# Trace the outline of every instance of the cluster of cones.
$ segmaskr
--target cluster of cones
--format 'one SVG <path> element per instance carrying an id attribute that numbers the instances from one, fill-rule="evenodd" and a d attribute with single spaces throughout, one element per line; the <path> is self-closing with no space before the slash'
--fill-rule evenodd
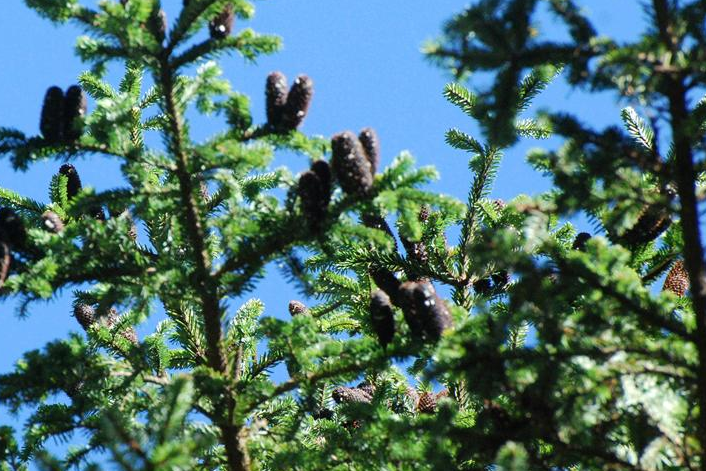
<path id="1" fill-rule="evenodd" d="M 48 89 L 45 95 L 42 108 L 40 122 L 40 130 L 46 142 L 51 144 L 72 143 L 79 139 L 83 131 L 83 123 L 82 119 L 85 115 L 87 110 L 87 99 L 79 85 L 71 85 L 65 93 L 60 87 L 53 86 Z"/>
<path id="2" fill-rule="evenodd" d="M 23 220 L 11 208 L 0 208 L 0 288 L 4 284 L 11 267 L 13 252 L 27 252 L 27 234 Z M 74 309 L 74 315 L 81 326 L 86 330 L 96 322 L 102 322 L 106 327 L 111 328 L 117 323 L 119 316 L 113 307 L 104 316 L 97 316 L 94 307 L 79 302 Z M 59 175 L 66 178 L 67 199 L 71 200 L 79 193 L 82 187 L 81 181 L 77 171 L 72 164 L 63 164 L 59 170 Z M 65 225 L 59 215 L 48 209 L 41 216 L 42 224 L 46 230 L 58 234 L 64 230 Z M 105 220 L 106 216 L 102 207 L 98 206 L 90 208 L 87 216 L 101 220 Z M 137 338 L 134 329 L 130 328 L 121 333 L 131 343 L 137 343 Z M 129 234 L 131 238 L 136 239 L 136 230 L 133 225 Z"/>
<path id="3" fill-rule="evenodd" d="M 336 404 L 356 404 L 354 403 L 368 404 L 372 403 L 376 388 L 373 384 L 365 381 L 354 387 L 339 386 L 332 391 L 332 397 Z M 449 391 L 445 389 L 437 393 L 428 391 L 419 393 L 413 388 L 408 386 L 405 392 L 407 398 L 413 407 L 414 411 L 421 414 L 432 414 L 437 411 L 438 403 L 441 399 L 449 397 Z M 317 412 L 316 418 L 329 418 L 334 414 L 329 410 Z"/>
<path id="4" fill-rule="evenodd" d="M 376 132 L 371 128 L 365 128 L 357 137 L 351 132 L 336 134 L 332 139 L 332 153 L 331 164 L 323 160 L 317 160 L 311 166 L 310 170 L 302 173 L 299 180 L 297 191 L 305 217 L 312 230 L 319 229 L 326 216 L 327 208 L 331 198 L 334 180 L 338 181 L 343 191 L 350 195 L 361 196 L 368 194 L 373 185 L 374 175 L 379 163 L 379 142 Z"/>
<path id="5" fill-rule="evenodd" d="M 308 112 L 314 92 L 312 79 L 305 75 L 299 75 L 295 80 L 290 90 L 286 77 L 282 72 L 275 71 L 268 75 L 265 88 L 267 125 L 270 130 L 280 133 L 286 133 L 297 129 L 302 123 Z"/>
<path id="6" fill-rule="evenodd" d="M 84 330 L 88 332 L 92 326 L 97 323 L 109 329 L 113 328 L 119 322 L 120 317 L 116 309 L 111 307 L 107 312 L 102 315 L 97 315 L 96 309 L 89 304 L 79 302 L 74 305 L 73 315 Z M 132 344 L 138 344 L 137 334 L 132 326 L 123 330 L 120 334 L 123 338 Z"/>

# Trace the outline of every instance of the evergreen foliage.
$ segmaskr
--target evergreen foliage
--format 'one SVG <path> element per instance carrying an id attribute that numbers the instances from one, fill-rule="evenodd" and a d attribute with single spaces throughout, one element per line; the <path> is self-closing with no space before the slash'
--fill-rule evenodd
<path id="1" fill-rule="evenodd" d="M 254 12 L 248 0 L 188 0 L 172 23 L 167 23 L 158 0 L 102 1 L 93 9 L 76 0 L 26 0 L 27 5 L 54 22 L 76 22 L 88 32 L 78 42 L 79 56 L 92 66 L 67 93 L 53 86 L 44 100 L 37 137 L 9 128 L 0 128 L 0 151 L 20 172 L 43 158 L 60 160 L 47 205 L 0 188 L 0 297 L 19 296 L 23 316 L 34 303 L 73 288 L 75 322 L 84 331 L 25 354 L 13 371 L 0 376 L 0 402 L 12 410 L 32 409 L 23 430 L 0 427 L 0 470 L 27 470 L 32 462 L 46 469 L 227 470 L 487 470 L 706 470 L 706 277 L 700 228 L 706 100 L 695 100 L 704 87 L 706 37 L 702 2 L 655 0 L 645 4 L 649 27 L 634 43 L 619 44 L 601 36 L 573 0 L 479 0 L 449 21 L 441 38 L 427 47 L 429 58 L 461 78 L 489 71 L 492 86 L 474 93 L 460 83 L 448 84 L 443 96 L 480 125 L 482 137 L 452 127 L 445 137 L 449 145 L 469 155 L 470 186 L 466 202 L 422 189 L 437 173 L 431 168 L 415 168 L 412 157 L 404 152 L 383 169 L 379 136 L 370 128 L 338 133 L 329 140 L 298 131 L 308 112 L 316 113 L 312 80 L 301 75 L 290 88 L 279 71 L 264 77 L 267 123 L 254 124 L 248 98 L 230 87 L 214 58 L 235 52 L 250 60 L 277 50 L 280 41 L 241 26 Z M 529 111 L 532 100 L 558 76 L 589 92 L 612 90 L 625 104 L 622 128 L 593 129 L 562 110 Z M 559 147 L 532 151 L 527 159 L 555 182 L 552 191 L 505 202 L 489 198 L 504 151 L 519 140 L 552 137 Z M 246 299 L 270 261 L 279 261 L 308 300 L 272 307 L 253 297 L 234 308 L 233 299 Z M 98 154 L 119 160 L 126 186 L 99 193 L 81 183 L 74 160 Z M 187 111 L 224 115 L 229 127 L 199 143 L 191 139 Z M 569 40 L 544 38 L 534 19 L 543 4 L 567 27 Z M 311 161 L 299 176 L 274 165 L 279 151 L 293 152 Z M 54 457 L 45 450 L 48 440 L 84 436 L 83 445 Z M 105 80 L 104 70 L 110 61 L 124 65 L 124 78 L 116 87 Z M 153 333 L 138 339 L 134 327 L 157 315 L 162 317 Z M 583 213 L 595 227 L 582 233 L 565 218 Z M 269 373 L 284 364 L 289 377 L 276 383 Z M 164 147 L 146 146 L 147 133 L 160 134 Z M 450 244 L 446 233 L 456 228 L 460 239 Z M 288 308 L 290 319 L 273 317 Z"/>

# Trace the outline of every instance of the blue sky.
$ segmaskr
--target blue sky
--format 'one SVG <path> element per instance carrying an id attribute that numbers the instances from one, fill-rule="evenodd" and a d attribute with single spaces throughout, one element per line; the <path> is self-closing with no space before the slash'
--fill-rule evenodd
<path id="1" fill-rule="evenodd" d="M 233 88 L 251 96 L 256 121 L 264 121 L 264 79 L 270 71 L 281 70 L 292 80 L 298 73 L 307 73 L 315 82 L 315 98 L 302 131 L 326 136 L 348 129 L 356 131 L 368 125 L 377 129 L 382 143 L 383 163 L 387 165 L 400 150 L 410 150 L 420 165 L 434 164 L 442 175 L 432 188 L 464 199 L 470 180 L 465 155 L 444 145 L 444 131 L 454 126 L 476 134 L 475 125 L 441 97 L 442 90 L 449 77 L 425 61 L 419 50 L 424 40 L 439 35 L 443 22 L 469 2 L 456 0 L 270 0 L 256 3 L 258 13 L 252 22 L 237 22 L 235 29 L 245 27 L 280 35 L 284 40 L 284 49 L 278 54 L 260 59 L 257 65 L 246 64 L 240 57 L 228 57 L 222 63 L 226 77 L 232 81 Z M 26 8 L 21 0 L 5 0 L 0 18 L 0 57 L 4 66 L 0 79 L 0 126 L 16 127 L 29 134 L 37 133 L 42 98 L 47 87 L 56 84 L 66 89 L 86 67 L 72 54 L 75 37 L 82 32 L 71 26 L 54 27 Z M 0 372 L 6 372 L 23 353 L 80 328 L 70 314 L 70 295 L 49 303 L 36 305 L 28 319 L 17 319 L 14 301 L 0 303 Z M 536 101 L 537 106 L 560 107 L 577 112 L 590 124 L 601 125 L 619 122 L 619 107 L 609 95 L 592 96 L 570 91 L 558 82 Z M 621 39 L 632 38 L 640 29 L 643 17 L 638 1 L 581 0 L 601 33 Z M 524 163 L 525 151 L 542 143 L 527 141 L 510 150 L 502 164 L 493 196 L 508 199 L 520 193 L 534 194 L 547 188 L 549 183 Z M 59 166 L 56 162 L 40 163 L 23 174 L 13 173 L 7 161 L 0 161 L 0 185 L 46 202 L 48 182 Z M 84 183 L 100 190 L 121 185 L 117 162 L 93 157 L 76 163 Z M 285 316 L 288 301 L 294 296 L 276 272 L 271 271 L 252 296 L 263 299 L 268 315 Z M 194 137 L 202 138 L 221 129 L 221 120 L 201 119 L 191 125 Z M 307 166 L 303 158 L 286 155 L 275 162 L 298 171 Z M 182 1 L 162 0 L 169 18 L 174 18 Z M 556 29 L 548 18 L 541 19 L 548 29 Z M 0 409 L 0 423 L 7 421 Z"/>

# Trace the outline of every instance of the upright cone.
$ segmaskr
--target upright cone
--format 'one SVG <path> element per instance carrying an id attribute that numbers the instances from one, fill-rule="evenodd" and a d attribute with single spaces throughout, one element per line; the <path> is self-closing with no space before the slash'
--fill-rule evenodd
<path id="1" fill-rule="evenodd" d="M 232 4 L 228 4 L 221 13 L 220 13 L 209 22 L 209 29 L 210 37 L 215 40 L 219 40 L 224 39 L 230 35 L 231 33 L 234 21 L 234 13 Z"/>
<path id="2" fill-rule="evenodd" d="M 66 163 L 62 165 L 59 170 L 59 174 L 65 176 L 67 179 L 67 196 L 69 200 L 73 198 L 78 194 L 82 187 L 81 180 L 77 171 L 75 167 L 71 164 Z"/>
<path id="3" fill-rule="evenodd" d="M 284 109 L 287 101 L 287 96 L 288 90 L 287 79 L 285 75 L 279 71 L 275 71 L 268 75 L 266 83 L 266 110 L 268 125 L 275 130 L 280 129 L 282 125 Z"/>
<path id="4" fill-rule="evenodd" d="M 368 127 L 363 129 L 359 134 L 359 140 L 364 150 L 366 157 L 370 163 L 371 167 L 371 172 L 374 176 L 379 167 L 380 157 L 380 145 L 378 135 L 373 128 Z"/>
<path id="5" fill-rule="evenodd" d="M 384 349 L 392 340 L 394 336 L 395 330 L 394 313 L 390 299 L 381 289 L 372 294 L 370 305 L 370 320 L 372 328 L 376 335 L 380 344 Z"/>
<path id="6" fill-rule="evenodd" d="M 83 118 L 87 112 L 87 99 L 81 87 L 77 85 L 73 85 L 67 89 L 65 97 L 63 125 L 63 129 L 64 139 L 70 142 L 78 140 L 83 132 Z"/>
<path id="7" fill-rule="evenodd" d="M 62 141 L 64 128 L 63 124 L 64 120 L 64 93 L 59 87 L 53 86 L 47 90 L 45 95 L 41 113 L 40 124 L 40 130 L 45 140 L 52 144 L 56 144 Z"/>
<path id="8" fill-rule="evenodd" d="M 373 179 L 370 162 L 366 158 L 362 147 L 356 136 L 352 133 L 347 131 L 333 136 L 331 141 L 332 149 L 332 164 L 333 172 L 340 184 L 342 189 L 348 194 L 361 196 L 367 194 L 371 189 L 373 185 Z"/>
<path id="9" fill-rule="evenodd" d="M 301 125 L 307 114 L 314 93 L 313 82 L 307 75 L 300 75 L 295 80 L 287 96 L 286 104 L 283 111 L 281 127 L 285 131 L 290 131 L 295 130 Z"/>

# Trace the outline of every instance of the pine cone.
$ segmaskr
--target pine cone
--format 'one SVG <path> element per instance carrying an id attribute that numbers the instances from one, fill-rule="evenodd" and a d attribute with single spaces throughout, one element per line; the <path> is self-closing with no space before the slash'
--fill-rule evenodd
<path id="1" fill-rule="evenodd" d="M 674 293 L 679 297 L 683 297 L 690 286 L 689 277 L 682 260 L 679 260 L 674 263 L 665 280 L 662 291 L 670 291 Z"/>
<path id="2" fill-rule="evenodd" d="M 73 315 L 85 331 L 88 331 L 90 327 L 95 321 L 95 309 L 91 305 L 83 303 L 75 303 Z"/>
<path id="3" fill-rule="evenodd" d="M 278 131 L 282 126 L 284 108 L 287 102 L 288 87 L 286 76 L 280 72 L 276 71 L 268 75 L 266 83 L 266 112 L 268 125 Z"/>
<path id="4" fill-rule="evenodd" d="M 294 82 L 288 94 L 282 115 L 282 130 L 288 132 L 297 129 L 306 117 L 314 93 L 313 82 L 307 75 L 300 75 Z"/>
<path id="5" fill-rule="evenodd" d="M 389 297 L 383 291 L 379 290 L 372 294 L 370 305 L 370 319 L 372 328 L 376 335 L 380 344 L 384 349 L 393 339 L 395 331 L 395 326 L 393 309 Z"/>
<path id="6" fill-rule="evenodd" d="M 669 213 L 665 208 L 654 206 L 650 206 L 644 209 L 634 226 L 626 231 L 623 235 L 621 239 L 627 245 L 632 247 L 645 244 L 655 239 L 667 229 L 671 224 L 671 218 Z"/>
<path id="7" fill-rule="evenodd" d="M 25 247 L 27 236 L 23 221 L 11 208 L 0 208 L 0 241 L 6 242 L 9 245 L 10 249 L 20 249 Z"/>
<path id="8" fill-rule="evenodd" d="M 370 403 L 372 399 L 372 396 L 363 390 L 356 388 L 345 387 L 341 386 L 334 389 L 332 393 L 332 397 L 337 404 L 346 403 Z"/>
<path id="9" fill-rule="evenodd" d="M 8 276 L 10 268 L 11 262 L 11 252 L 9 246 L 4 242 L 0 241 L 0 289 L 3 285 Z"/>
<path id="10" fill-rule="evenodd" d="M 49 231 L 57 234 L 62 232 L 64 230 L 64 226 L 63 222 L 59 216 L 53 211 L 47 210 L 42 215 L 42 220 L 45 227 Z"/>
<path id="11" fill-rule="evenodd" d="M 301 301 L 293 300 L 289 302 L 288 308 L 290 315 L 294 317 L 301 314 L 308 314 L 308 309 Z"/>
<path id="12" fill-rule="evenodd" d="M 81 87 L 77 85 L 73 85 L 67 89 L 65 97 L 63 124 L 63 135 L 64 139 L 70 142 L 78 140 L 81 136 L 83 132 L 83 123 L 82 118 L 87 114 L 87 99 Z"/>
<path id="13" fill-rule="evenodd" d="M 300 177 L 297 189 L 298 194 L 301 199 L 302 209 L 312 231 L 316 232 L 325 219 L 328 203 L 327 192 L 325 186 L 321 181 L 317 174 L 310 170 L 303 173 Z"/>
<path id="14" fill-rule="evenodd" d="M 417 407 L 418 412 L 423 413 L 429 414 L 433 414 L 436 410 L 437 406 L 437 399 L 436 395 L 432 392 L 424 392 L 420 397 Z"/>
<path id="15" fill-rule="evenodd" d="M 370 163 L 364 155 L 363 148 L 355 135 L 348 131 L 334 135 L 331 142 L 332 146 L 332 163 L 333 171 L 343 190 L 348 194 L 362 196 L 368 193 L 373 185 L 373 180 Z"/>
<path id="16" fill-rule="evenodd" d="M 224 39 L 230 35 L 232 30 L 234 19 L 233 5 L 228 4 L 221 13 L 220 13 L 209 22 L 209 29 L 210 37 L 215 40 L 219 40 Z"/>
<path id="17" fill-rule="evenodd" d="M 430 214 L 430 209 L 427 205 L 422 205 L 420 209 L 418 216 L 418 220 L 423 223 L 429 222 L 428 221 Z"/>
<path id="18" fill-rule="evenodd" d="M 363 381 L 356 386 L 356 388 L 366 393 L 372 397 L 374 394 L 376 390 L 376 388 L 373 384 L 366 381 Z"/>
<path id="19" fill-rule="evenodd" d="M 413 337 L 420 338 L 424 337 L 424 323 L 422 319 L 422 315 L 419 311 L 419 307 L 416 301 L 415 292 L 419 282 L 407 281 L 400 285 L 399 292 L 400 302 L 400 306 L 402 309 L 403 315 Z"/>
<path id="20" fill-rule="evenodd" d="M 400 289 L 401 283 L 391 271 L 383 268 L 379 268 L 370 270 L 370 274 L 377 286 L 387 294 L 395 305 L 401 306 L 402 301 Z"/>
<path id="21" fill-rule="evenodd" d="M 589 240 L 593 237 L 589 233 L 581 232 L 575 237 L 572 247 L 573 250 L 585 251 L 585 246 L 588 240 Z"/>
<path id="22" fill-rule="evenodd" d="M 319 179 L 326 203 L 328 206 L 333 190 L 333 179 L 330 166 L 328 162 L 324 160 L 317 160 L 311 164 L 311 171 L 315 173 Z"/>
<path id="23" fill-rule="evenodd" d="M 423 281 L 416 284 L 414 291 L 414 297 L 416 308 L 420 318 L 426 338 L 436 342 L 439 339 L 444 331 L 452 326 L 452 318 L 443 300 L 437 295 L 433 286 L 430 282 Z"/>
<path id="24" fill-rule="evenodd" d="M 78 194 L 82 187 L 81 181 L 78 173 L 75 167 L 71 164 L 66 163 L 62 165 L 59 170 L 59 174 L 65 176 L 67 179 L 67 198 L 70 200 Z"/>
<path id="25" fill-rule="evenodd" d="M 365 155 L 371 166 L 371 172 L 374 176 L 379 166 L 380 158 L 380 145 L 378 136 L 373 128 L 364 128 L 359 134 L 359 140 L 364 150 Z"/>
<path id="26" fill-rule="evenodd" d="M 59 87 L 53 86 L 47 90 L 44 99 L 41 113 L 40 126 L 40 130 L 45 140 L 52 144 L 56 144 L 62 141 L 63 136 L 64 102 L 64 93 Z"/>

